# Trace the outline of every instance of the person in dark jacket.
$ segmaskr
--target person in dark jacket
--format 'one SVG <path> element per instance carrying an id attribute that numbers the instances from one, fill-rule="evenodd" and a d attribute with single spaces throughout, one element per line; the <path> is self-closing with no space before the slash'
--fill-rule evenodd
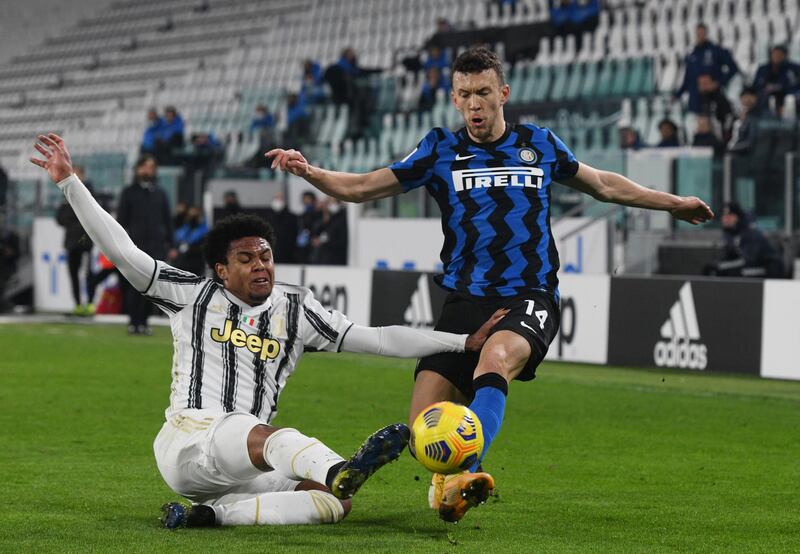
<path id="1" fill-rule="evenodd" d="M 184 224 L 175 230 L 175 240 L 177 255 L 175 266 L 200 276 L 205 275 L 205 262 L 203 254 L 203 244 L 209 229 L 203 218 L 200 208 L 195 205 L 188 208 Z"/>
<path id="2" fill-rule="evenodd" d="M 294 255 L 294 259 L 295 263 L 309 263 L 312 249 L 311 240 L 315 230 L 318 226 L 322 216 L 321 212 L 319 208 L 316 195 L 310 191 L 305 191 L 302 195 L 303 210 L 298 219 L 298 231 Z"/>
<path id="3" fill-rule="evenodd" d="M 321 217 L 311 239 L 312 249 L 310 263 L 325 265 L 347 265 L 348 251 L 348 232 L 347 215 L 340 202 L 332 197 L 322 204 Z"/>
<path id="4" fill-rule="evenodd" d="M 276 234 L 276 242 L 273 254 L 273 257 L 276 263 L 293 263 L 295 260 L 295 247 L 297 239 L 298 229 L 298 219 L 296 215 L 290 212 L 286 203 L 284 194 L 281 192 L 276 192 L 273 197 L 270 206 L 264 218 L 271 224 Z"/>
<path id="5" fill-rule="evenodd" d="M 64 228 L 64 237 L 63 246 L 67 254 L 68 269 L 70 278 L 72 295 L 74 302 L 73 315 L 88 316 L 93 314 L 95 309 L 90 297 L 85 304 L 81 297 L 81 283 L 80 270 L 85 257 L 87 261 L 87 269 L 84 281 L 87 293 L 92 289 L 91 255 L 92 243 L 86 234 L 79 220 L 68 203 L 64 202 L 58 209 L 56 215 L 56 222 Z M 74 166 L 75 173 L 86 186 L 90 193 L 94 192 L 90 182 L 85 178 L 84 169 L 80 166 Z"/>
<path id="6" fill-rule="evenodd" d="M 760 102 L 763 106 L 767 106 L 770 97 L 776 97 L 776 107 L 781 110 L 786 95 L 800 93 L 800 65 L 787 60 L 787 50 L 785 46 L 779 45 L 771 48 L 769 63 L 762 65 L 757 70 L 753 85 L 759 95 Z"/>
<path id="7" fill-rule="evenodd" d="M 137 246 L 156 259 L 165 259 L 173 236 L 171 211 L 166 192 L 156 184 L 157 168 L 156 160 L 152 156 L 144 155 L 136 162 L 134 181 L 122 191 L 119 202 L 117 219 Z M 131 287 L 127 287 L 127 303 L 130 319 L 129 334 L 151 334 L 147 322 L 151 307 L 149 300 Z"/>
<path id="8" fill-rule="evenodd" d="M 745 87 L 740 94 L 740 117 L 736 125 L 729 150 L 734 153 L 747 154 L 752 150 L 756 142 L 758 134 L 758 124 L 761 119 L 772 119 L 772 114 L 761 105 L 758 100 L 758 94 L 755 88 L 751 87 Z"/>
<path id="9" fill-rule="evenodd" d="M 665 147 L 678 147 L 680 146 L 678 134 L 678 127 L 672 120 L 665 118 L 660 121 L 658 125 L 658 129 L 661 137 L 659 143 L 655 146 L 660 148 Z"/>
<path id="10" fill-rule="evenodd" d="M 17 262 L 20 256 L 20 242 L 18 234 L 11 229 L 6 227 L 6 223 L 4 219 L 4 214 L 0 210 L 0 314 L 13 308 L 13 305 L 5 300 L 5 291 L 7 283 L 12 279 L 17 269 Z"/>
<path id="11" fill-rule="evenodd" d="M 698 87 L 698 78 L 700 74 L 705 73 L 710 74 L 714 80 L 718 82 L 721 88 L 725 88 L 730 80 L 740 71 L 730 52 L 730 51 L 715 44 L 707 39 L 707 27 L 701 22 L 696 28 L 696 40 L 695 47 L 687 56 L 685 60 L 685 75 L 681 86 L 674 95 L 679 98 L 685 93 L 689 93 L 688 110 L 694 113 L 701 113 L 702 104 Z"/>
<path id="12" fill-rule="evenodd" d="M 727 97 L 721 89 L 718 81 L 716 81 L 710 73 L 703 73 L 698 78 L 698 89 L 700 93 L 700 108 L 696 113 L 709 116 L 714 124 L 719 127 L 723 142 L 727 143 L 731 138 L 734 119 L 734 113 L 730 102 Z"/>
<path id="13" fill-rule="evenodd" d="M 779 254 L 761 230 L 757 228 L 742 208 L 736 203 L 732 202 L 725 205 L 722 217 L 724 236 L 723 259 L 715 264 L 706 268 L 706 273 L 719 276 L 780 278 L 785 277 L 783 262 Z"/>
<path id="14" fill-rule="evenodd" d="M 714 133 L 710 118 L 707 116 L 698 116 L 696 123 L 696 131 L 693 138 L 692 147 L 713 147 L 715 157 L 721 156 L 724 150 L 724 145 L 718 136 Z"/>

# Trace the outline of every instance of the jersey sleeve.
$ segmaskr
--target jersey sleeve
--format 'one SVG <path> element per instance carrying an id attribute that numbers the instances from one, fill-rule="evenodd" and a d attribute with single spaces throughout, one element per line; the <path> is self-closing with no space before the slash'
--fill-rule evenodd
<path id="1" fill-rule="evenodd" d="M 343 338 L 353 324 L 347 318 L 344 314 L 336 310 L 326 310 L 314 297 L 310 291 L 303 301 L 301 321 L 303 322 L 302 329 L 303 342 L 305 350 L 314 351 L 325 351 L 334 352 L 339 351 Z"/>
<path id="2" fill-rule="evenodd" d="M 176 314 L 186 306 L 191 303 L 203 285 L 207 283 L 207 279 L 186 271 L 171 266 L 162 261 L 157 261 L 153 276 L 150 284 L 143 294 L 169 316 Z"/>
<path id="3" fill-rule="evenodd" d="M 406 192 L 424 185 L 432 178 L 435 162 L 438 158 L 437 146 L 438 136 L 436 129 L 432 129 L 419 143 L 415 149 L 403 159 L 394 163 L 389 166 Z"/>
<path id="4" fill-rule="evenodd" d="M 556 161 L 553 179 L 557 180 L 561 179 L 574 177 L 578 170 L 578 162 L 574 155 L 557 135 L 548 129 L 548 139 L 555 151 Z"/>

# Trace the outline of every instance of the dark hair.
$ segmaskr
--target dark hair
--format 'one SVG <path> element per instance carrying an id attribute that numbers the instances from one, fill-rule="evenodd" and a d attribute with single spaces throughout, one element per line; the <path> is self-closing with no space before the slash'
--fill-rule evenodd
<path id="1" fill-rule="evenodd" d="M 701 22 L 696 25 L 695 29 L 703 28 L 706 32 L 708 29 L 705 23 Z"/>
<path id="2" fill-rule="evenodd" d="M 776 50 L 781 51 L 784 55 L 788 55 L 788 49 L 786 45 L 782 44 L 777 44 L 779 45 L 775 45 L 770 49 L 770 53 Z"/>
<path id="3" fill-rule="evenodd" d="M 758 90 L 753 86 L 746 86 L 741 89 L 739 97 L 740 96 L 749 95 L 758 96 Z"/>
<path id="4" fill-rule="evenodd" d="M 468 50 L 459 55 L 453 63 L 452 71 L 453 75 L 457 72 L 466 73 L 479 73 L 486 70 L 494 70 L 501 85 L 506 85 L 502 64 L 496 53 L 484 47 L 477 47 Z"/>
<path id="5" fill-rule="evenodd" d="M 155 157 L 149 154 L 142 154 L 135 163 L 135 169 L 142 167 L 146 163 L 150 161 L 157 163 Z"/>
<path id="6" fill-rule="evenodd" d="M 250 214 L 236 214 L 224 218 L 214 225 L 211 231 L 207 234 L 203 249 L 205 259 L 207 264 L 213 271 L 217 263 L 227 264 L 227 255 L 231 242 L 243 238 L 253 236 L 263 238 L 274 248 L 275 240 L 275 233 L 271 225 L 260 217 Z"/>
<path id="7" fill-rule="evenodd" d="M 729 201 L 724 204 L 724 206 L 728 211 L 728 212 L 737 216 L 742 220 L 747 219 L 747 214 L 743 208 L 737 202 Z"/>
<path id="8" fill-rule="evenodd" d="M 663 125 L 667 125 L 671 127 L 674 133 L 678 133 L 678 128 L 675 122 L 668 118 L 665 118 L 658 122 L 658 128 L 659 128 Z"/>

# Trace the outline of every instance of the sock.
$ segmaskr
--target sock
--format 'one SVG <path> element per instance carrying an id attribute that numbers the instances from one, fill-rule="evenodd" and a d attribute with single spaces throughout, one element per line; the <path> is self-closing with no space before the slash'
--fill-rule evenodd
<path id="1" fill-rule="evenodd" d="M 475 392 L 475 397 L 469 407 L 479 419 L 482 425 L 484 440 L 484 445 L 482 453 L 474 465 L 470 468 L 470 472 L 476 472 L 494 439 L 498 433 L 502 424 L 508 390 L 508 385 L 504 377 L 497 373 L 488 373 L 480 376 L 473 381 L 473 388 Z"/>
<path id="2" fill-rule="evenodd" d="M 315 438 L 308 437 L 291 428 L 285 428 L 277 431 L 270 435 L 264 444 L 264 458 L 269 466 L 286 476 L 296 480 L 309 479 L 321 484 L 326 484 L 328 473 L 332 466 L 339 464 L 345 460 Z"/>
<path id="3" fill-rule="evenodd" d="M 337 474 L 342 467 L 347 463 L 343 461 L 338 463 L 337 463 L 330 467 L 327 473 L 325 482 L 323 483 L 330 489 L 332 489 L 332 483 L 333 479 Z"/>
<path id="4" fill-rule="evenodd" d="M 327 492 L 314 490 L 310 491 L 294 491 L 265 493 L 254 497 L 229 504 L 212 506 L 217 524 L 225 526 L 270 525 L 336 523 L 344 517 L 344 509 L 340 501 Z"/>

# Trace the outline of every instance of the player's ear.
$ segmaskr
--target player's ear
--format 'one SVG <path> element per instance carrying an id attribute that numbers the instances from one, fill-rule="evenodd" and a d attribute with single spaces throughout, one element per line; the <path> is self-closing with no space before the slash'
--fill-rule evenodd
<path id="1" fill-rule="evenodd" d="M 510 93 L 510 87 L 507 83 L 501 86 L 501 105 L 505 104 L 508 101 Z"/>
<path id="2" fill-rule="evenodd" d="M 228 269 L 226 264 L 220 263 L 215 263 L 215 272 L 219 279 L 223 281 L 223 282 L 227 280 L 228 274 Z"/>

